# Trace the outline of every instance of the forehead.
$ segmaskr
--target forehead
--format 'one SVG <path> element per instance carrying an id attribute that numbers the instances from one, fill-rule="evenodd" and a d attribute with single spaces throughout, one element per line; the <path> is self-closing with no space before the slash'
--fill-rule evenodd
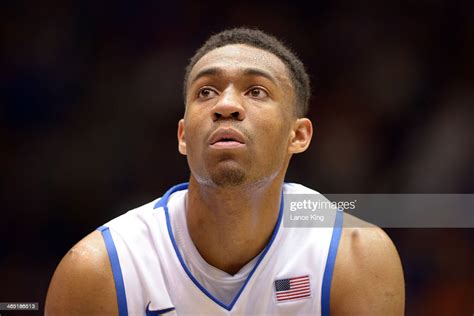
<path id="1" fill-rule="evenodd" d="M 203 56 L 193 67 L 189 76 L 189 80 L 192 80 L 201 70 L 209 68 L 219 68 L 231 71 L 237 71 L 251 68 L 256 69 L 260 69 L 271 74 L 282 83 L 291 85 L 287 68 L 283 62 L 275 55 L 265 50 L 253 47 L 243 44 L 231 44 L 212 50 Z"/>

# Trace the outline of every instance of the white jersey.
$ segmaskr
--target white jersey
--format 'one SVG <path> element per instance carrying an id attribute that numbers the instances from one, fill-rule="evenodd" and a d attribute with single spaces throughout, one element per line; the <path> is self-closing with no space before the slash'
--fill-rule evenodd
<path id="1" fill-rule="evenodd" d="M 102 232 L 110 261 L 114 278 L 119 311 L 119 315 L 264 315 L 329 315 L 330 289 L 331 281 L 342 225 L 342 212 L 336 212 L 334 227 L 314 228 L 291 228 L 283 226 L 283 197 L 280 208 L 278 220 L 269 242 L 259 256 L 242 286 L 231 302 L 227 304 L 214 297 L 196 278 L 187 266 L 177 244 L 169 216 L 179 207 L 184 207 L 188 184 L 184 183 L 171 188 L 163 197 L 119 216 L 98 229 Z M 282 194 L 304 193 L 318 193 L 301 185 L 285 183 Z"/>

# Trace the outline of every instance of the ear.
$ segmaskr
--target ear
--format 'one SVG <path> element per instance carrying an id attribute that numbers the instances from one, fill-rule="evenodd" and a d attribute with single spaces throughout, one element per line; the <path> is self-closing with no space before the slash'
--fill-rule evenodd
<path id="1" fill-rule="evenodd" d="M 290 136 L 289 145 L 288 149 L 289 153 L 294 154 L 304 152 L 309 146 L 313 133 L 313 129 L 311 121 L 307 118 L 301 118 L 296 120 L 293 126 L 293 129 Z"/>
<path id="2" fill-rule="evenodd" d="M 180 119 L 178 123 L 178 129 L 177 133 L 178 143 L 178 148 L 179 152 L 183 155 L 187 155 L 186 145 L 185 138 L 184 123 L 184 119 Z"/>

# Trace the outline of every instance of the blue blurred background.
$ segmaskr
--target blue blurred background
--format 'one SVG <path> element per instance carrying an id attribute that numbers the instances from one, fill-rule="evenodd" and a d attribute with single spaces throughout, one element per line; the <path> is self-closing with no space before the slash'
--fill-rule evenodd
<path id="1" fill-rule="evenodd" d="M 185 158 L 177 153 L 176 124 L 183 114 L 182 83 L 186 62 L 210 34 L 235 25 L 257 27 L 282 39 L 297 52 L 306 65 L 314 84 L 310 116 L 315 125 L 315 136 L 309 151 L 294 158 L 286 181 L 300 182 L 325 193 L 474 193 L 474 93 L 472 77 L 474 70 L 474 6 L 472 1 L 421 0 L 417 1 L 319 1 L 311 3 L 223 1 L 117 1 L 113 2 L 44 0 L 40 1 L 2 1 L 0 5 L 0 190 L 1 212 L 0 239 L 0 302 L 39 301 L 42 309 L 49 281 L 56 266 L 69 248 L 98 226 L 130 209 L 158 197 L 171 185 L 187 180 L 189 173 Z M 470 315 L 474 312 L 473 229 L 386 229 L 399 250 L 405 271 L 408 315 Z"/>

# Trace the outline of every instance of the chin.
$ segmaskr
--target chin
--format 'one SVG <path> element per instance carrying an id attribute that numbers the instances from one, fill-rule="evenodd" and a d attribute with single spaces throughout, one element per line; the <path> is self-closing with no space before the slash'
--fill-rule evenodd
<path id="1" fill-rule="evenodd" d="M 211 174 L 211 179 L 214 184 L 218 186 L 225 187 L 229 187 L 236 186 L 240 185 L 244 183 L 246 179 L 246 173 L 240 168 L 224 168 L 224 170 L 218 170 Z"/>

